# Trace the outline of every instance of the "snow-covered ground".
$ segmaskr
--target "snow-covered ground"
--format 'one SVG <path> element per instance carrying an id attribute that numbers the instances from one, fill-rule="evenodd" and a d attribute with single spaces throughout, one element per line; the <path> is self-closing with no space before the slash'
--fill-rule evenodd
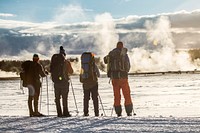
<path id="1" fill-rule="evenodd" d="M 140 132 L 138 133 L 145 132 L 159 132 L 161 133 L 166 132 L 170 132 L 174 133 L 179 132 L 181 133 L 186 132 L 186 133 L 193 132 L 199 133 L 200 131 L 200 118 L 167 118 L 135 117 L 134 118 L 130 117 L 124 117 L 120 118 L 114 117 L 98 117 L 100 118 L 94 117 L 79 117 L 81 116 L 75 117 L 66 118 L 48 117 L 38 118 L 22 117 L 18 117 L 14 116 L 8 117 L 4 116 L 0 118 L 0 129 L 2 133 L 5 132 L 49 132 L 67 132 L 65 133 L 74 132 L 78 133 L 81 132 L 104 132 L 102 133 L 109 132 L 133 132 L 131 133 Z"/>
<path id="2" fill-rule="evenodd" d="M 90 117 L 82 117 L 83 103 L 83 98 L 82 85 L 80 84 L 78 76 L 72 76 L 72 85 L 70 85 L 69 100 L 69 109 L 73 116 L 69 118 L 57 118 L 54 100 L 54 94 L 51 80 L 44 78 L 43 81 L 41 103 L 41 112 L 47 115 L 49 114 L 49 117 L 33 118 L 28 117 L 27 98 L 27 88 L 23 88 L 24 92 L 20 89 L 20 80 L 4 80 L 0 81 L 1 88 L 0 91 L 0 131 L 3 132 L 200 132 L 200 78 L 200 74 L 168 74 L 164 75 L 149 75 L 129 76 L 129 81 L 131 89 L 131 95 L 133 99 L 134 109 L 137 116 L 127 117 L 123 107 L 123 117 L 116 117 L 114 110 L 112 114 L 113 96 L 112 86 L 109 82 L 109 79 L 103 76 L 99 79 L 99 92 L 106 115 L 103 112 L 101 102 L 100 105 L 100 113 L 104 116 L 94 117 L 92 99 L 90 102 Z M 72 91 L 72 86 L 73 88 L 79 113 L 76 115 L 76 108 Z M 48 83 L 48 98 L 47 95 L 47 81 Z M 122 96 L 122 106 L 124 101 Z"/>

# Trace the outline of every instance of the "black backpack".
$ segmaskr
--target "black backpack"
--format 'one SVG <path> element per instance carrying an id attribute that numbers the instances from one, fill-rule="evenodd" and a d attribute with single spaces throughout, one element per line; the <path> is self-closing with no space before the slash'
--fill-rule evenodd
<path id="1" fill-rule="evenodd" d="M 68 81 L 69 78 L 68 77 L 66 73 L 64 73 L 64 69 L 66 69 L 65 59 L 64 55 L 60 54 L 54 54 L 51 59 L 50 68 L 50 69 L 52 80 L 54 83 L 62 83 Z"/>
<path id="2" fill-rule="evenodd" d="M 84 83 L 88 83 L 93 81 L 97 81 L 97 76 L 95 70 L 95 61 L 93 53 L 89 52 L 84 52 L 81 56 L 81 69 L 80 78 L 80 82 Z"/>
<path id="3" fill-rule="evenodd" d="M 29 61 L 24 61 L 21 65 L 22 71 L 20 73 L 20 78 L 22 81 L 22 85 L 23 87 L 27 87 L 28 83 L 27 84 L 28 76 L 30 76 L 30 71 L 31 67 L 30 69 L 32 63 L 34 63 L 32 61 L 28 60 Z"/>

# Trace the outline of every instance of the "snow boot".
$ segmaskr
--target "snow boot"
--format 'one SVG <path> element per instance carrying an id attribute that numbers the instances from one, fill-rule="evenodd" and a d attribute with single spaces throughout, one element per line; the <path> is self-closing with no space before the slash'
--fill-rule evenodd
<path id="1" fill-rule="evenodd" d="M 84 113 L 83 117 L 84 116 L 89 116 L 89 114 L 88 113 Z"/>
<path id="2" fill-rule="evenodd" d="M 34 102 L 34 107 L 35 113 L 34 111 L 33 116 L 38 117 L 39 117 L 46 116 L 44 115 L 38 111 L 38 101 L 36 99 Z"/>
<path id="3" fill-rule="evenodd" d="M 125 109 L 127 114 L 127 116 L 132 116 L 133 105 L 131 104 L 127 105 L 125 105 Z"/>
<path id="4" fill-rule="evenodd" d="M 69 113 L 65 114 L 61 117 L 69 117 L 73 116 Z"/>
<path id="5" fill-rule="evenodd" d="M 45 115 L 39 112 L 35 112 L 34 111 L 33 116 L 37 117 L 41 117 L 45 116 Z"/>
<path id="6" fill-rule="evenodd" d="M 118 117 L 121 116 L 122 110 L 121 105 L 119 106 L 115 106 L 115 111 Z"/>
<path id="7" fill-rule="evenodd" d="M 68 110 L 69 109 L 64 108 L 63 111 L 63 117 L 71 117 L 71 115 Z"/>

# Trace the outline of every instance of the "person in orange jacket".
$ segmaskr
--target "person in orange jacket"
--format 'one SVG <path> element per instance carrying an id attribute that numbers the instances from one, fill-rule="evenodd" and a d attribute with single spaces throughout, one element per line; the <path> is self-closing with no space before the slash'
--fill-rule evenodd
<path id="1" fill-rule="evenodd" d="M 125 110 L 127 114 L 127 116 L 131 116 L 132 114 L 133 106 L 130 93 L 130 89 L 128 81 L 128 73 L 130 69 L 130 63 L 129 58 L 127 53 L 127 49 L 123 47 L 123 44 L 120 40 L 117 44 L 117 47 L 111 51 L 109 53 L 104 59 L 104 62 L 109 65 L 107 65 L 108 69 L 108 77 L 110 77 L 112 81 L 114 96 L 114 106 L 117 116 L 121 116 L 122 114 L 121 100 L 121 96 L 120 92 L 122 88 L 122 92 L 125 99 L 125 104 L 124 102 L 125 108 Z"/>

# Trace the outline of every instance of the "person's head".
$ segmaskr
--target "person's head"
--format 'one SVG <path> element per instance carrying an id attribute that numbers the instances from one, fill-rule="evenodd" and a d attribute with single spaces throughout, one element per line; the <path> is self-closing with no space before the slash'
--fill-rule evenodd
<path id="1" fill-rule="evenodd" d="M 38 54 L 34 54 L 33 56 L 33 60 L 34 62 L 38 62 L 39 61 L 39 57 Z"/>
<path id="2" fill-rule="evenodd" d="M 63 47 L 64 46 L 60 46 L 60 54 L 63 54 L 65 57 L 66 53 L 65 55 L 65 51 Z"/>
<path id="3" fill-rule="evenodd" d="M 118 42 L 116 47 L 120 49 L 124 48 L 123 47 L 123 42 L 120 41 Z"/>

